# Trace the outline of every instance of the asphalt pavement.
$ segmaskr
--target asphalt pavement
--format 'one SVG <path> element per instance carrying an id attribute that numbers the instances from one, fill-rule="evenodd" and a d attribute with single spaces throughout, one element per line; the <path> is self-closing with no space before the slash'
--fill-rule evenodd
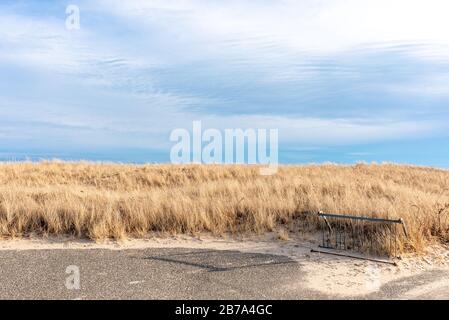
<path id="1" fill-rule="evenodd" d="M 88 249 L 28 250 L 18 251 L 10 250 L 0 251 L 0 299 L 328 299 L 337 298 L 308 289 L 303 285 L 301 280 L 304 275 L 301 264 L 285 256 L 234 251 L 186 249 L 156 249 L 107 250 L 103 249 Z M 449 299 L 449 286 L 433 284 L 440 283 L 439 279 L 449 279 L 448 273 L 439 272 L 429 272 L 413 277 L 406 278 L 384 285 L 377 293 L 357 298 L 378 299 L 413 297 L 404 295 L 417 285 L 423 290 L 417 290 L 413 298 L 434 299 Z M 295 285 L 291 285 L 293 278 Z"/>

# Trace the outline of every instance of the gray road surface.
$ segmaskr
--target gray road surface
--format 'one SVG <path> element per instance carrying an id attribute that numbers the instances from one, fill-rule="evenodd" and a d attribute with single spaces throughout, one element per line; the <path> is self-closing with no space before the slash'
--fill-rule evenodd
<path id="1" fill-rule="evenodd" d="M 306 289 L 301 283 L 301 278 L 304 274 L 301 265 L 287 257 L 263 254 L 208 250 L 178 249 L 108 250 L 98 249 L 82 250 L 46 250 L 0 251 L 0 299 L 222 299 L 323 299 L 335 298 Z M 449 287 L 426 285 L 434 283 L 440 279 L 448 279 L 449 274 L 441 272 L 430 272 L 414 277 L 405 279 L 383 286 L 380 291 L 364 298 L 382 299 L 398 297 L 418 284 L 425 289 L 417 292 L 416 297 L 436 299 L 449 298 Z M 76 289 L 77 267 L 79 270 L 80 288 Z"/>

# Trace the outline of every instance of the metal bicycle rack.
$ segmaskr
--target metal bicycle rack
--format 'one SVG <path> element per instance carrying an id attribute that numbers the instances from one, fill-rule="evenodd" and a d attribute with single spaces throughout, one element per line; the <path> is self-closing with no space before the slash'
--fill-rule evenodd
<path id="1" fill-rule="evenodd" d="M 389 258 L 398 258 L 400 240 L 403 236 L 407 237 L 407 232 L 404 219 L 390 219 L 334 214 L 319 212 L 318 216 L 322 218 L 320 247 L 327 250 L 312 250 L 312 252 L 317 252 L 344 256 L 367 260 L 396 264 L 391 260 L 379 259 L 378 257 L 387 253 Z M 348 251 L 364 254 L 364 256 L 347 254 Z M 398 225 L 402 227 L 398 231 Z"/>

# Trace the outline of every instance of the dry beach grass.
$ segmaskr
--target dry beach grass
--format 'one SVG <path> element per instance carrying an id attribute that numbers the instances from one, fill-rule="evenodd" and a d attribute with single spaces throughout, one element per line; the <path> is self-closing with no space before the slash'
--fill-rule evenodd
<path id="1" fill-rule="evenodd" d="M 230 232 L 252 232 L 259 233 L 293 225 L 306 231 L 315 229 L 318 221 L 314 213 L 321 210 L 325 212 L 395 218 L 402 217 L 407 223 L 409 238 L 401 248 L 414 251 L 422 250 L 429 242 L 449 242 L 449 171 L 443 170 L 390 164 L 376 165 L 359 164 L 354 166 L 326 165 L 281 166 L 277 174 L 270 176 L 261 176 L 257 166 L 232 165 L 132 165 L 50 161 L 37 163 L 0 163 L 0 235 L 4 237 L 16 237 L 29 234 L 48 235 L 66 234 L 95 239 L 134 237 L 144 236 L 151 231 L 174 233 L 186 233 L 211 232 L 215 234 Z"/>

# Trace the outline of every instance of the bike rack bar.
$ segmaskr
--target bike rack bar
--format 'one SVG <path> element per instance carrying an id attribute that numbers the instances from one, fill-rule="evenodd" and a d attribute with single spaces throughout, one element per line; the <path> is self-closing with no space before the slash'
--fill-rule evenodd
<path id="1" fill-rule="evenodd" d="M 398 223 L 402 224 L 404 220 L 400 219 L 394 220 L 390 219 L 378 218 L 373 218 L 361 216 L 352 216 L 335 214 L 321 213 L 321 212 L 317 214 L 322 217 L 329 217 L 346 219 L 350 219 L 361 220 L 372 221 L 385 222 Z"/>
<path id="2" fill-rule="evenodd" d="M 370 261 L 375 262 L 388 264 L 392 265 L 397 266 L 397 263 L 394 261 L 385 260 L 367 257 L 365 257 L 354 255 L 346 254 L 338 252 L 333 252 L 320 250 L 312 249 L 311 250 L 312 253 L 317 253 L 328 254 L 337 256 L 346 257 L 362 260 Z"/>

